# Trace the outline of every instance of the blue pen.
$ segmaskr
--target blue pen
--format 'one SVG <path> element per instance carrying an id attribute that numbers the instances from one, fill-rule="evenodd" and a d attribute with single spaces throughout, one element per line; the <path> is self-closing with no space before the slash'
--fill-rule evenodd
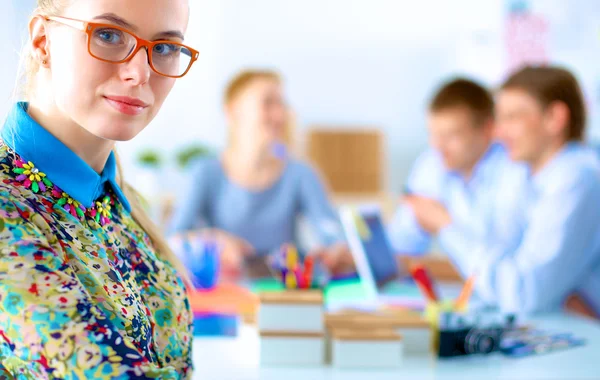
<path id="1" fill-rule="evenodd" d="M 205 289 L 209 289 L 213 288 L 217 280 L 219 268 L 219 257 L 216 243 L 204 241 L 200 238 L 196 237 L 193 244 L 186 238 L 184 238 L 182 246 L 184 253 L 184 264 L 189 269 L 193 276 L 192 281 L 196 288 Z"/>
<path id="2" fill-rule="evenodd" d="M 216 284 L 218 278 L 219 268 L 219 254 L 217 244 L 211 241 L 207 241 L 202 244 L 203 256 L 203 264 L 196 276 L 201 289 L 212 289 Z"/>
<path id="3" fill-rule="evenodd" d="M 204 258 L 201 250 L 196 249 L 199 244 L 195 244 L 197 247 L 193 247 L 191 243 L 187 237 L 184 239 L 183 246 L 186 258 L 185 263 L 187 267 L 193 275 L 193 283 L 196 288 L 200 288 L 199 278 L 198 278 L 204 264 Z M 198 243 L 200 239 L 196 238 L 196 243 Z"/>

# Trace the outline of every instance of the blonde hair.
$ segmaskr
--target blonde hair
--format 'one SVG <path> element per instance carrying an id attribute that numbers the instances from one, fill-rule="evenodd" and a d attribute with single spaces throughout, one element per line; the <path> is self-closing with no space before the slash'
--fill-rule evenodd
<path id="1" fill-rule="evenodd" d="M 225 89 L 223 99 L 224 106 L 230 106 L 234 101 L 238 99 L 241 94 L 256 81 L 263 79 L 271 80 L 280 84 L 283 82 L 280 74 L 273 70 L 265 69 L 247 69 L 239 72 L 230 80 Z M 293 123 L 291 118 L 285 128 L 284 135 L 284 143 L 290 148 L 293 146 Z M 229 138 L 229 142 L 233 141 L 232 138 L 232 131 L 230 125 Z"/>
<path id="2" fill-rule="evenodd" d="M 28 45 L 25 45 L 21 58 L 22 60 L 22 68 L 24 68 L 21 78 L 24 83 L 23 85 L 24 93 L 20 95 L 27 100 L 35 90 L 35 75 L 38 71 L 40 67 L 39 61 L 34 56 L 31 52 Z M 59 16 L 62 12 L 73 0 L 37 0 L 37 6 L 33 13 L 33 15 Z"/>
<path id="3" fill-rule="evenodd" d="M 131 215 L 134 220 L 149 237 L 155 250 L 160 258 L 170 264 L 176 269 L 186 285 L 190 288 L 191 282 L 187 270 L 171 249 L 158 227 L 154 224 L 145 211 L 141 203 L 139 194 L 124 180 L 121 163 L 115 149 L 112 150 L 117 162 L 117 182 L 123 191 L 131 206 Z M 22 59 L 24 62 L 23 74 L 24 86 L 25 90 L 24 97 L 27 101 L 35 91 L 35 75 L 41 66 L 26 45 Z M 72 0 L 37 0 L 37 7 L 33 15 L 41 14 L 51 16 L 59 16 Z"/>
<path id="4" fill-rule="evenodd" d="M 229 105 L 237 99 L 243 91 L 249 87 L 254 81 L 261 79 L 267 79 L 275 81 L 279 83 L 282 81 L 280 75 L 275 71 L 263 69 L 258 69 L 254 70 L 244 70 L 235 75 L 229 82 L 226 87 L 223 100 L 225 105 Z"/>

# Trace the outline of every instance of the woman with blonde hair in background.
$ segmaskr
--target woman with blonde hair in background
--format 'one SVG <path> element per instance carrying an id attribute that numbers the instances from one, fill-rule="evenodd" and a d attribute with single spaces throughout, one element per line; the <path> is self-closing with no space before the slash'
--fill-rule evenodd
<path id="1" fill-rule="evenodd" d="M 191 377 L 192 317 L 183 282 L 177 271 L 181 266 L 141 208 L 134 192 L 123 180 L 113 150 L 116 141 L 130 140 L 146 127 L 155 116 L 177 79 L 186 74 L 199 54 L 182 43 L 189 19 L 188 0 L 39 0 L 29 24 L 30 38 L 27 47 L 27 101 L 15 104 L 1 132 L 0 149 L 0 367 L 1 378 L 54 379 L 114 379 L 145 378 L 178 379 Z"/>
<path id="2" fill-rule="evenodd" d="M 268 70 L 248 70 L 240 73 L 231 80 L 225 92 L 224 107 L 229 129 L 228 143 L 221 157 L 200 160 L 192 172 L 192 181 L 176 210 L 170 229 L 172 233 L 190 233 L 219 241 L 223 249 L 223 263 L 231 269 L 240 269 L 246 256 L 264 256 L 279 249 L 285 244 L 299 244 L 297 222 L 300 215 L 307 217 L 319 239 L 319 246 L 308 253 L 317 256 L 334 274 L 351 270 L 352 261 L 335 211 L 328 199 L 326 190 L 317 174 L 309 165 L 292 158 L 281 149 L 290 132 L 286 130 L 289 119 L 288 109 L 284 100 L 281 77 L 276 73 Z"/>

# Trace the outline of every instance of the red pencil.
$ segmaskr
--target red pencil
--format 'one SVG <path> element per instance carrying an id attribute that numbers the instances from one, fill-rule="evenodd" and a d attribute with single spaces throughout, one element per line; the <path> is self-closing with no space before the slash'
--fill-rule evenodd
<path id="1" fill-rule="evenodd" d="M 427 272 L 423 266 L 417 265 L 412 268 L 411 271 L 414 280 L 417 284 L 428 300 L 432 302 L 437 302 L 438 298 L 434 289 L 432 281 L 430 277 Z"/>
<path id="2" fill-rule="evenodd" d="M 312 284 L 313 271 L 314 265 L 314 260 L 312 256 L 308 256 L 305 258 L 304 265 L 304 273 L 305 283 L 307 288 L 311 288 Z"/>

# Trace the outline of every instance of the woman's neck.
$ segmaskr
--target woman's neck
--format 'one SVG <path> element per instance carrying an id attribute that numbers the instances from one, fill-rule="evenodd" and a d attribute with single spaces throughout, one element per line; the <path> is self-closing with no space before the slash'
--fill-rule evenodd
<path id="1" fill-rule="evenodd" d="M 283 162 L 272 154 L 272 151 L 266 147 L 252 146 L 249 144 L 231 144 L 225 151 L 223 155 L 223 162 L 225 170 L 230 179 L 241 186 L 255 190 L 258 190 L 266 188 L 273 184 L 281 175 L 284 167 Z"/>
<path id="2" fill-rule="evenodd" d="M 31 102 L 28 107 L 28 114 L 49 132 L 64 144 L 98 173 L 100 174 L 103 170 L 111 151 L 114 147 L 114 141 L 106 140 L 98 137 L 92 134 L 84 128 L 78 125 L 71 119 L 65 118 L 54 103 L 49 103 Z"/>
<path id="3" fill-rule="evenodd" d="M 531 169 L 531 173 L 534 175 L 540 172 L 547 165 L 551 162 L 553 158 L 557 156 L 564 148 L 569 142 L 563 141 L 557 141 L 551 144 L 542 152 L 534 159 L 530 160 L 529 163 Z"/>

